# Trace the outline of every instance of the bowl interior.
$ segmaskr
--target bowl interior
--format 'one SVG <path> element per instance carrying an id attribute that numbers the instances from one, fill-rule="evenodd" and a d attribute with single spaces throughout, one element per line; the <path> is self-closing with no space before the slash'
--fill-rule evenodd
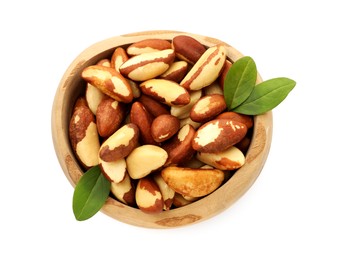
<path id="1" fill-rule="evenodd" d="M 146 214 L 137 209 L 126 205 L 112 198 L 109 198 L 101 211 L 113 218 L 128 224 L 151 228 L 164 228 L 177 227 L 199 222 L 215 215 L 226 209 L 241 197 L 251 186 L 259 175 L 265 163 L 270 147 L 272 135 L 272 111 L 268 113 L 254 117 L 254 126 L 251 144 L 246 154 L 246 162 L 225 184 L 209 195 L 193 203 L 183 207 L 174 209 L 157 214 Z M 57 89 L 53 105 L 52 114 L 52 134 L 55 151 L 65 175 L 68 179 L 72 186 L 75 186 L 83 172 L 71 148 L 68 135 L 68 128 L 72 110 L 77 97 L 82 94 L 85 88 L 85 83 L 81 77 L 82 70 L 87 66 L 95 64 L 100 60 L 104 58 L 110 58 L 115 48 L 120 46 L 124 47 L 134 42 L 149 38 L 157 38 L 169 40 L 178 35 L 186 34 L 193 37 L 208 47 L 224 42 L 217 39 L 200 35 L 182 32 L 172 31 L 148 31 L 113 37 L 94 44 L 82 52 L 70 65 L 64 74 Z M 228 46 L 228 60 L 235 61 L 244 55 L 228 44 L 224 43 Z M 258 83 L 262 80 L 258 74 Z"/>

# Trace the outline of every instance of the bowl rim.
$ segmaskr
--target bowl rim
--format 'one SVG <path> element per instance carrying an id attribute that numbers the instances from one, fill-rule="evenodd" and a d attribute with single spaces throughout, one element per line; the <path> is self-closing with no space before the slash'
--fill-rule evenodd
<path id="1" fill-rule="evenodd" d="M 272 110 L 262 115 L 254 116 L 254 125 L 251 144 L 246 154 L 246 163 L 224 184 L 215 191 L 207 196 L 195 202 L 180 208 L 176 208 L 156 214 L 147 214 L 135 208 L 126 205 L 113 198 L 109 197 L 107 201 L 101 210 L 105 214 L 119 221 L 136 226 L 151 228 L 167 228 L 180 227 L 206 220 L 218 214 L 228 208 L 235 202 L 243 196 L 256 180 L 263 168 L 269 152 L 272 138 Z M 228 57 L 231 61 L 235 61 L 244 55 L 226 42 L 210 37 L 197 34 L 178 31 L 148 31 L 138 32 L 116 36 L 100 41 L 90 46 L 84 50 L 74 59 L 65 72 L 60 81 L 54 97 L 51 120 L 51 126 L 54 149 L 61 167 L 65 175 L 74 188 L 83 173 L 83 172 L 74 155 L 71 148 L 68 136 L 68 126 L 71 111 L 67 110 L 67 104 L 74 104 L 76 97 L 71 95 L 75 93 L 78 95 L 80 90 L 76 90 L 74 86 L 80 84 L 81 80 L 80 73 L 84 67 L 94 64 L 104 57 L 109 57 L 115 48 L 119 46 L 126 46 L 134 42 L 148 38 L 158 38 L 170 40 L 175 36 L 184 34 L 192 37 L 196 39 L 206 46 L 211 46 L 220 43 L 225 44 L 228 50 Z M 259 73 L 258 73 L 257 83 L 263 81 Z"/>

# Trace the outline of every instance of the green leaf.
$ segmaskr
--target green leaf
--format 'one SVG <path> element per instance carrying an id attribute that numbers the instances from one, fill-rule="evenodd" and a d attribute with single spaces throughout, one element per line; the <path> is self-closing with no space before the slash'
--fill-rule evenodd
<path id="1" fill-rule="evenodd" d="M 227 107 L 231 110 L 238 106 L 248 98 L 256 83 L 257 75 L 257 70 L 256 65 L 253 59 L 249 55 L 241 58 L 235 62 L 233 64 L 230 68 L 225 78 L 224 83 L 224 95 Z"/>
<path id="2" fill-rule="evenodd" d="M 281 78 L 276 78 L 265 81 L 255 86 L 251 94 L 240 106 L 236 107 L 233 111 L 239 113 L 249 115 L 257 115 L 262 114 L 271 110 L 281 103 L 285 99 L 289 93 L 295 86 L 296 82 L 288 78 L 280 77 Z"/>
<path id="3" fill-rule="evenodd" d="M 99 166 L 95 166 L 90 169 L 81 177 L 74 190 L 73 199 L 73 211 L 76 219 L 80 221 L 88 219 L 97 213 L 101 209 L 109 195 L 111 183 L 104 176 L 101 172 Z"/>

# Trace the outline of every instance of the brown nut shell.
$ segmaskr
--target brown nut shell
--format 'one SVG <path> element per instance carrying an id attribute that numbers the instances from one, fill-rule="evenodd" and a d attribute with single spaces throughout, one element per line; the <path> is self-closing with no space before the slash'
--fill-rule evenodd
<path id="1" fill-rule="evenodd" d="M 160 75 L 159 78 L 173 81 L 178 83 L 179 82 L 183 79 L 186 74 L 186 73 L 188 70 L 188 63 L 185 61 L 176 61 L 171 64 L 167 71 Z"/>
<path id="2" fill-rule="evenodd" d="M 124 118 L 125 112 L 125 108 L 124 104 L 113 99 L 109 97 L 103 99 L 98 106 L 96 116 L 96 120 L 98 132 L 101 137 L 108 137 L 114 133 L 120 126 Z"/>
<path id="3" fill-rule="evenodd" d="M 149 176 L 141 179 L 138 182 L 135 195 L 136 203 L 140 210 L 143 212 L 152 214 L 161 212 L 163 211 L 163 207 L 164 205 L 162 195 L 159 188 L 153 179 Z"/>
<path id="4" fill-rule="evenodd" d="M 243 153 L 237 148 L 234 146 L 230 147 L 224 151 L 217 153 L 210 153 L 198 152 L 196 156 L 201 161 L 209 165 L 221 170 L 234 170 L 239 168 L 243 166 L 245 162 L 245 157 Z"/>
<path id="5" fill-rule="evenodd" d="M 102 99 L 106 97 L 106 96 L 101 90 L 94 86 L 88 83 L 87 83 L 85 95 L 86 100 L 88 104 L 88 106 L 93 113 L 95 116 L 96 114 L 97 108 Z M 96 64 L 98 65 L 108 67 L 110 67 L 110 63 L 108 59 L 102 59 Z"/>
<path id="6" fill-rule="evenodd" d="M 242 140 L 235 145 L 238 149 L 240 149 L 243 154 L 247 154 L 246 153 L 248 150 L 250 146 L 251 142 L 250 134 L 247 134 Z"/>
<path id="7" fill-rule="evenodd" d="M 161 39 L 146 39 L 131 44 L 131 45 L 127 47 L 126 51 L 128 55 L 133 56 L 145 53 L 153 52 L 162 50 L 171 49 L 171 44 L 169 41 Z"/>
<path id="8" fill-rule="evenodd" d="M 104 161 L 109 162 L 115 161 L 124 158 L 130 154 L 138 144 L 139 130 L 137 126 L 133 122 L 125 125 L 120 128 L 103 143 L 100 148 L 99 153 L 100 158 Z"/>
<path id="9" fill-rule="evenodd" d="M 158 186 L 162 195 L 164 204 L 164 210 L 168 210 L 171 208 L 175 194 L 175 191 L 168 186 L 168 185 L 163 179 L 160 173 L 156 173 L 153 177 L 154 180 Z"/>
<path id="10" fill-rule="evenodd" d="M 253 119 L 251 116 L 237 113 L 235 112 L 230 111 L 222 113 L 215 118 L 217 119 L 226 119 L 236 121 L 242 123 L 246 125 L 247 129 L 249 129 L 253 127 Z"/>
<path id="11" fill-rule="evenodd" d="M 153 138 L 156 142 L 160 143 L 169 139 L 180 129 L 180 120 L 175 117 L 171 115 L 164 114 L 157 117 L 153 120 L 151 127 L 151 134 Z"/>
<path id="12" fill-rule="evenodd" d="M 140 86 L 142 93 L 170 106 L 177 105 L 187 105 L 190 101 L 190 96 L 188 91 L 177 83 L 173 81 L 161 79 L 151 79 L 141 83 Z"/>
<path id="13" fill-rule="evenodd" d="M 166 71 L 170 66 L 173 62 L 175 58 L 175 52 L 171 49 L 166 49 L 168 50 L 163 50 L 149 53 L 145 53 L 138 55 L 132 57 L 120 66 L 120 71 L 122 75 L 132 80 L 139 81 L 143 81 L 154 78 L 160 75 Z"/>
<path id="14" fill-rule="evenodd" d="M 84 98 L 81 98 L 77 100 L 69 125 L 69 136 L 72 147 L 76 154 L 80 162 L 87 168 L 97 165 L 99 163 L 97 155 L 100 147 L 99 138 L 95 121 L 94 115 L 88 107 Z"/>
<path id="15" fill-rule="evenodd" d="M 175 51 L 177 58 L 181 60 L 185 61 L 191 64 L 195 64 L 206 50 L 206 46 L 205 48 L 199 41 L 190 36 L 184 35 L 180 35 L 175 37 L 174 37 L 172 41 L 172 46 Z"/>
<path id="16" fill-rule="evenodd" d="M 126 173 L 126 162 L 124 158 L 118 160 L 110 162 L 106 162 L 100 159 L 99 160 L 99 164 L 101 171 L 109 181 L 116 183 L 119 183 L 123 181 L 125 177 Z"/>
<path id="17" fill-rule="evenodd" d="M 156 142 L 152 136 L 151 131 L 151 126 L 153 121 L 153 117 L 145 108 L 140 102 L 134 102 L 132 105 L 130 112 L 130 119 L 131 123 L 137 125 L 140 131 L 140 135 L 142 143 L 143 144 L 156 144 Z"/>
<path id="18" fill-rule="evenodd" d="M 126 174 L 124 179 L 120 182 L 118 183 L 112 182 L 111 185 L 111 191 L 114 196 L 121 202 L 130 206 L 134 206 L 136 205 L 135 198 L 135 188 L 128 174 Z"/>
<path id="19" fill-rule="evenodd" d="M 148 96 L 143 94 L 143 96 L 142 94 L 138 100 L 140 102 L 141 102 L 148 112 L 149 112 L 155 117 L 156 117 L 163 114 L 169 114 L 169 107 L 162 103 Z"/>
<path id="20" fill-rule="evenodd" d="M 218 80 L 219 84 L 222 88 L 223 90 L 224 82 L 225 78 L 228 72 L 232 65 L 232 63 L 227 59 L 225 62 L 224 66 L 222 70 Z"/>
<path id="21" fill-rule="evenodd" d="M 171 106 L 170 112 L 171 114 L 172 115 L 180 119 L 188 118 L 190 115 L 191 110 L 194 105 L 202 96 L 202 91 L 200 90 L 196 90 L 198 91 L 191 91 L 189 92 L 190 96 L 190 101 L 187 105 L 181 106 Z"/>
<path id="22" fill-rule="evenodd" d="M 120 47 L 116 48 L 112 55 L 110 63 L 110 67 L 115 69 L 115 70 L 119 72 L 119 69 L 121 65 L 129 59 L 129 58 L 124 48 Z"/>
<path id="23" fill-rule="evenodd" d="M 219 114 L 226 109 L 226 105 L 225 100 L 223 95 L 215 94 L 211 94 L 213 95 L 207 95 L 198 100 L 191 109 L 190 113 L 190 117 L 193 121 L 198 122 L 205 122 L 210 120 Z"/>
<path id="24" fill-rule="evenodd" d="M 162 145 L 162 147 L 168 154 L 168 158 L 165 164 L 165 166 L 172 165 L 177 165 L 188 160 L 192 157 L 195 152 L 193 148 L 192 147 L 192 141 L 194 137 L 196 131 L 195 130 L 191 125 L 188 124 L 183 126 L 175 136 Z"/>
<path id="25" fill-rule="evenodd" d="M 82 72 L 82 78 L 92 85 L 99 89 L 105 94 L 113 98 L 118 101 L 126 103 L 130 103 L 133 98 L 133 94 L 129 83 L 119 72 L 112 68 L 98 65 L 93 65 L 85 68 Z"/>
<path id="26" fill-rule="evenodd" d="M 215 119 L 206 123 L 199 128 L 196 133 L 193 139 L 192 144 L 193 149 L 197 151 L 210 153 L 214 153 L 221 152 L 225 150 L 229 147 L 237 143 L 243 139 L 247 132 L 247 127 L 243 124 L 235 121 L 224 119 Z"/>
<path id="27" fill-rule="evenodd" d="M 189 90 L 196 90 L 201 89 L 209 85 L 215 81 L 218 77 L 224 65 L 226 58 L 227 54 L 227 50 L 224 44 L 219 44 L 212 47 L 208 48 L 190 70 L 180 83 L 180 85 Z"/>
<path id="28" fill-rule="evenodd" d="M 88 104 L 88 106 L 93 113 L 95 116 L 96 114 L 98 105 L 99 105 L 102 100 L 106 97 L 107 97 L 101 90 L 88 83 L 87 83 L 85 95 L 86 100 Z"/>

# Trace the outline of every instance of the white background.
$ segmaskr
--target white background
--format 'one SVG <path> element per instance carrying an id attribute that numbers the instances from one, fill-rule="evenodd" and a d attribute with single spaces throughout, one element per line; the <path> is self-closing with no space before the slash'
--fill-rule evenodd
<path id="1" fill-rule="evenodd" d="M 0 172 L 0 259 L 119 259 L 123 257 L 143 259 L 213 259 L 282 259 L 338 259 L 338 221 L 337 118 L 337 58 L 337 12 L 333 0 L 309 1 L 284 0 L 280 1 L 174 1 L 23 1 L 1 1 L 0 6 L 0 84 L 1 127 L 0 132 L 1 165 Z M 87 47 L 98 41 L 126 33 L 160 29 L 184 31 L 219 38 L 229 43 L 244 54 L 253 57 L 263 79 L 284 76 L 294 79 L 298 84 L 284 102 L 273 111 L 274 119 L 273 139 L 269 157 L 261 174 L 250 190 L 229 209 L 209 220 L 183 228 L 164 230 L 147 229 L 128 225 L 112 219 L 101 213 L 84 222 L 77 222 L 73 215 L 71 205 L 73 190 L 59 166 L 53 147 L 51 133 L 51 111 L 54 95 L 62 75 L 74 58 Z"/>

